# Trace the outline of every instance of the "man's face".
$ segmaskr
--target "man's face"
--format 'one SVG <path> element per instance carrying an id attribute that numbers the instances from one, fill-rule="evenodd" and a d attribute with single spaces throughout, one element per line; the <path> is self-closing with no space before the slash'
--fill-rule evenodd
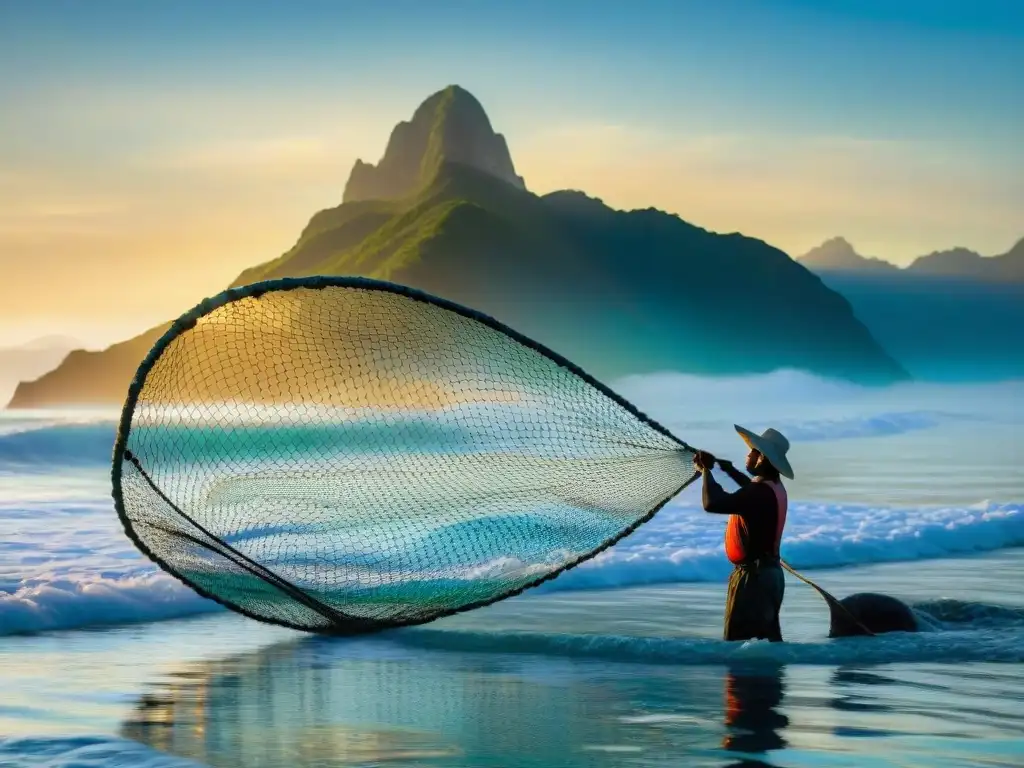
<path id="1" fill-rule="evenodd" d="M 746 456 L 746 470 L 751 473 L 755 472 L 762 458 L 762 454 L 756 450 L 751 449 Z"/>

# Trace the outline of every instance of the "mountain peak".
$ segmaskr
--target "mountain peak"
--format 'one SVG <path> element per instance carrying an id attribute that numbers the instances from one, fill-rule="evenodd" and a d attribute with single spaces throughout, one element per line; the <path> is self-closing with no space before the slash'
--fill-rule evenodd
<path id="1" fill-rule="evenodd" d="M 914 271 L 921 271 L 939 275 L 956 275 L 966 271 L 971 272 L 984 257 L 976 252 L 961 246 L 941 251 L 935 251 L 915 259 L 907 269 Z"/>
<path id="2" fill-rule="evenodd" d="M 827 240 L 798 259 L 799 262 L 809 269 L 827 271 L 896 270 L 896 266 L 882 259 L 863 256 L 856 252 L 851 243 L 843 237 L 839 236 Z"/>
<path id="3" fill-rule="evenodd" d="M 841 249 L 851 252 L 855 252 L 855 251 L 851 243 L 843 236 L 835 236 L 823 242 L 819 248 L 826 248 L 838 250 Z"/>
<path id="4" fill-rule="evenodd" d="M 439 111 L 449 108 L 458 110 L 465 114 L 473 114 L 474 119 L 481 120 L 486 124 L 487 129 L 491 130 L 489 119 L 481 103 L 471 92 L 456 84 L 452 84 L 430 95 L 416 108 L 412 119 L 413 123 L 424 120 L 433 120 Z"/>
<path id="5" fill-rule="evenodd" d="M 480 101 L 467 90 L 457 85 L 451 85 L 431 95 L 418 106 L 409 122 L 399 122 L 392 131 L 383 157 L 376 166 L 357 159 L 346 185 L 343 202 L 373 199 L 399 199 L 409 196 L 430 183 L 444 162 L 455 162 L 464 164 L 489 174 L 521 189 L 525 189 L 525 182 L 516 173 L 504 136 L 494 130 Z"/>

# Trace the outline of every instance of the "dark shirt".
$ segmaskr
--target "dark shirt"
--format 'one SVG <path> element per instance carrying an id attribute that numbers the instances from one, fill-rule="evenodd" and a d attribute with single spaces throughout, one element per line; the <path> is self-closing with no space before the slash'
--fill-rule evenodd
<path id="1" fill-rule="evenodd" d="M 774 558 L 778 523 L 778 505 L 775 493 L 769 485 L 761 482 L 750 482 L 731 493 L 725 491 L 709 472 L 704 472 L 702 500 L 705 511 L 716 514 L 735 515 L 741 519 L 739 528 L 740 540 L 748 561 L 768 556 Z"/>

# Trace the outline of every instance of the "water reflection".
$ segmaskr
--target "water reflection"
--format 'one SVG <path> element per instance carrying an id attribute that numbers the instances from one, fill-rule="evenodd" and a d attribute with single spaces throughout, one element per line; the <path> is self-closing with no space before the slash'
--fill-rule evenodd
<path id="1" fill-rule="evenodd" d="M 402 673 L 386 665 L 378 665 L 374 676 L 337 675 L 335 670 L 318 657 L 316 643 L 300 642 L 275 646 L 250 654 L 198 664 L 154 685 L 154 691 L 142 695 L 121 729 L 121 735 L 165 752 L 220 768 L 335 766 L 409 762 L 413 764 L 460 754 L 459 749 L 432 730 L 419 727 L 416 718 L 402 715 L 430 708 L 423 696 L 425 688 L 410 689 L 406 698 L 392 698 L 393 686 Z"/>
<path id="2" fill-rule="evenodd" d="M 937 722 L 941 725 L 941 734 L 947 738 L 979 739 L 979 729 L 993 729 L 997 732 L 1024 732 L 1024 722 L 1019 713 L 1019 696 L 1007 700 L 1005 695 L 994 695 L 993 688 L 1003 682 L 1003 672 L 987 672 L 973 679 L 970 671 L 962 672 L 952 681 L 937 675 L 927 667 L 902 671 L 899 675 L 861 669 L 840 667 L 830 675 L 830 695 L 825 703 L 842 714 L 841 722 L 831 727 L 832 734 L 843 737 L 908 736 L 932 736 Z M 1006 683 L 1019 688 L 1019 675 L 1010 674 Z M 973 688 L 977 689 L 974 696 L 967 694 Z"/>
<path id="3" fill-rule="evenodd" d="M 725 713 L 724 720 L 727 730 L 721 745 L 727 751 L 745 753 L 744 757 L 730 764 L 730 768 L 749 768 L 771 765 L 752 756 L 784 748 L 788 745 L 781 732 L 789 726 L 789 718 L 779 710 L 785 695 L 784 671 L 782 667 L 752 667 L 741 665 L 732 665 L 726 671 L 724 680 L 725 686 Z"/>
<path id="4" fill-rule="evenodd" d="M 895 686 L 894 681 L 882 674 L 876 672 L 853 668 L 839 667 L 831 674 L 831 689 L 835 691 L 835 696 L 828 701 L 829 706 L 837 710 L 848 712 L 870 712 L 883 713 L 892 711 L 891 703 L 880 696 L 870 696 L 871 687 Z"/>
<path id="5" fill-rule="evenodd" d="M 649 766 L 762 766 L 758 757 L 787 744 L 781 733 L 789 722 L 778 710 L 784 694 L 782 669 L 730 667 L 723 681 L 723 668 L 623 665 L 551 658 L 411 652 L 395 646 L 337 642 L 313 638 L 277 645 L 252 653 L 194 664 L 150 686 L 121 725 L 120 734 L 165 752 L 218 768 L 303 768 L 363 765 L 576 767 Z"/>

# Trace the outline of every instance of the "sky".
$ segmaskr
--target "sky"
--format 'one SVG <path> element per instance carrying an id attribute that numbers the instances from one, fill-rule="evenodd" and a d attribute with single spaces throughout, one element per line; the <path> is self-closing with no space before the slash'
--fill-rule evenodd
<path id="1" fill-rule="evenodd" d="M 111 343 L 174 317 L 223 288 L 243 269 L 288 251 L 313 212 L 337 205 L 354 160 L 379 161 L 391 129 L 430 94 L 454 82 L 473 92 L 508 141 L 515 165 L 531 190 L 581 189 L 620 209 L 658 207 L 708 229 L 756 236 L 796 257 L 832 236 L 843 235 L 862 253 L 903 264 L 924 253 L 962 246 L 990 256 L 1007 251 L 1024 233 L 1024 3 L 1019 0 L 716 0 L 449 2 L 242 2 L 0 1 L 0 346 L 51 333 L 73 335 L 92 347 Z"/>

